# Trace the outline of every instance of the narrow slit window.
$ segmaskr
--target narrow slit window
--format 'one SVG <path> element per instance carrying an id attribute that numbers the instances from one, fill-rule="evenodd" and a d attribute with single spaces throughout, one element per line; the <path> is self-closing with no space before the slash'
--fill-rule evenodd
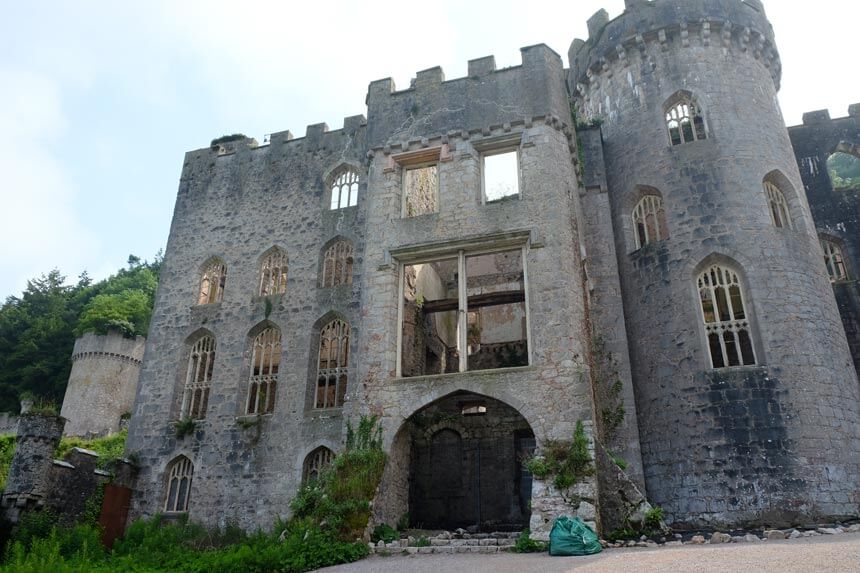
<path id="1" fill-rule="evenodd" d="M 180 456 L 169 465 L 167 483 L 167 492 L 165 497 L 164 512 L 188 512 L 191 484 L 193 473 L 193 465 L 190 459 L 184 456 Z"/>
<path id="2" fill-rule="evenodd" d="M 246 414 L 268 414 L 274 412 L 275 397 L 282 349 L 281 342 L 281 330 L 275 327 L 269 327 L 258 334 L 253 341 L 248 397 L 246 409 Z"/>
<path id="3" fill-rule="evenodd" d="M 636 249 L 641 248 L 650 243 L 668 238 L 668 234 L 665 211 L 663 207 L 661 197 L 657 195 L 647 194 L 640 200 L 634 209 L 632 216 L 634 228 Z"/>
<path id="4" fill-rule="evenodd" d="M 483 156 L 483 179 L 484 201 L 488 203 L 519 195 L 519 183 L 518 152 L 514 150 L 507 152 Z"/>
<path id="5" fill-rule="evenodd" d="M 314 408 L 321 409 L 342 407 L 344 401 L 347 387 L 349 372 L 349 344 L 350 326 L 344 321 L 336 318 L 321 328 L 319 344 L 317 378 L 314 403 Z"/>
<path id="6" fill-rule="evenodd" d="M 793 224 L 789 212 L 789 208 L 783 193 L 777 186 L 766 180 L 764 187 L 766 193 L 771 219 L 774 226 L 778 228 L 793 228 Z"/>
<path id="7" fill-rule="evenodd" d="M 180 411 L 180 418 L 204 419 L 206 414 L 215 358 L 215 339 L 210 336 L 202 336 L 192 347 L 189 356 L 182 403 Z"/>
<path id="8" fill-rule="evenodd" d="M 403 175 L 404 202 L 403 211 L 403 217 L 413 217 L 438 212 L 438 173 L 437 164 L 420 167 L 406 168 Z"/>
<path id="9" fill-rule="evenodd" d="M 741 283 L 737 273 L 729 268 L 714 265 L 699 276 L 697 283 L 705 330 L 707 336 L 709 353 L 713 368 L 747 365 L 754 365 L 756 362 L 751 334 L 751 327 L 745 306 Z"/>
<path id="10" fill-rule="evenodd" d="M 836 243 L 826 239 L 821 239 L 820 241 L 824 256 L 825 265 L 831 282 L 834 282 L 847 279 L 847 274 L 841 247 Z"/>

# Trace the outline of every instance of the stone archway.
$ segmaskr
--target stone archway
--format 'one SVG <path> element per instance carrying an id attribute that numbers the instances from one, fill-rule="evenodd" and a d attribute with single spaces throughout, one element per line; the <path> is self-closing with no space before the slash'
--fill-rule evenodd
<path id="1" fill-rule="evenodd" d="M 521 461 L 531 454 L 535 446 L 534 433 L 526 420 L 516 409 L 496 399 L 468 392 L 456 392 L 440 399 L 416 412 L 405 421 L 398 435 L 401 455 L 408 454 L 401 465 L 405 475 L 408 463 L 408 509 L 410 526 L 429 529 L 448 529 L 465 528 L 484 531 L 519 530 L 529 525 L 532 478 Z"/>

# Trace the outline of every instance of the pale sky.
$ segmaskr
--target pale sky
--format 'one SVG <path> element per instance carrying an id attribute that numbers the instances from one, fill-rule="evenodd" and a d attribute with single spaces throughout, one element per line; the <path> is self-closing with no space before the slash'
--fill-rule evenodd
<path id="1" fill-rule="evenodd" d="M 339 129 L 345 116 L 364 114 L 367 83 L 391 76 L 399 88 L 407 87 L 416 71 L 441 65 L 448 79 L 465 76 L 467 60 L 494 54 L 498 68 L 520 64 L 519 47 L 545 42 L 567 60 L 567 50 L 574 37 L 587 38 L 586 20 L 601 7 L 614 17 L 623 12 L 623 0 L 527 1 L 346 2 L 326 1 L 302 2 L 170 0 L 131 2 L 78 0 L 65 2 L 0 0 L 3 16 L 0 22 L 0 175 L 0 300 L 25 288 L 26 280 L 57 267 L 72 281 L 85 269 L 97 280 L 123 267 L 130 252 L 148 260 L 166 243 L 184 152 L 207 146 L 212 138 L 238 131 L 261 139 L 263 134 L 289 129 L 299 138 L 307 125 L 322 122 Z M 798 124 L 804 111 L 828 108 L 833 118 L 845 116 L 850 103 L 860 102 L 860 82 L 854 49 L 860 6 L 855 0 L 820 0 L 813 2 L 764 0 L 784 66 L 780 102 L 788 125 Z"/>

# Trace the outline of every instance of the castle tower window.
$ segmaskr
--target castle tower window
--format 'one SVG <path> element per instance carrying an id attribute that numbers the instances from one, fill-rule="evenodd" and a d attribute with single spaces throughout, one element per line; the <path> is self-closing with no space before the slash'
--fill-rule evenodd
<path id="1" fill-rule="evenodd" d="M 488 203 L 519 195 L 519 159 L 517 150 L 493 153 L 482 156 L 483 178 L 483 192 L 484 202 Z"/>
<path id="2" fill-rule="evenodd" d="M 345 170 L 334 181 L 331 187 L 331 201 L 330 206 L 331 210 L 340 209 L 357 205 L 359 186 L 359 181 L 358 174 L 352 170 Z"/>
<path id="3" fill-rule="evenodd" d="M 842 251 L 839 245 L 833 241 L 822 238 L 820 241 L 822 249 L 824 253 L 824 259 L 828 274 L 832 283 L 833 282 L 847 279 L 847 274 L 844 262 Z"/>
<path id="4" fill-rule="evenodd" d="M 205 419 L 207 407 L 215 357 L 215 339 L 210 336 L 202 336 L 192 347 L 189 355 L 186 379 L 183 395 L 180 418 Z"/>
<path id="5" fill-rule="evenodd" d="M 324 254 L 322 287 L 325 288 L 333 287 L 344 284 L 352 284 L 353 262 L 353 246 L 350 241 L 343 239 L 337 241 L 328 248 Z"/>
<path id="6" fill-rule="evenodd" d="M 771 219 L 774 226 L 778 228 L 785 228 L 783 227 L 793 228 L 793 223 L 789 214 L 789 208 L 783 192 L 773 183 L 769 181 L 765 181 L 763 185 L 767 198 Z"/>
<path id="7" fill-rule="evenodd" d="M 200 283 L 198 302 L 199 305 L 221 302 L 226 279 L 226 265 L 219 259 L 211 259 L 204 267 Z"/>
<path id="8" fill-rule="evenodd" d="M 302 483 L 308 483 L 317 480 L 321 474 L 331 463 L 334 457 L 334 453 L 328 448 L 324 446 L 320 446 L 311 452 L 305 459 L 303 466 L 303 470 Z"/>
<path id="9" fill-rule="evenodd" d="M 635 233 L 635 243 L 637 249 L 653 242 L 668 238 L 668 234 L 665 211 L 662 204 L 662 200 L 659 195 L 647 194 L 639 201 L 633 211 L 632 217 Z"/>
<path id="10" fill-rule="evenodd" d="M 689 95 L 685 94 L 670 98 L 669 103 L 666 107 L 665 118 L 672 146 L 707 139 L 706 127 L 703 115 L 697 103 Z"/>
<path id="11" fill-rule="evenodd" d="M 752 365 L 756 363 L 750 331 L 750 323 L 746 309 L 740 281 L 736 271 L 715 264 L 699 275 L 697 283 L 705 331 L 707 336 L 712 368 L 719 368 L 746 365 Z"/>
<path id="12" fill-rule="evenodd" d="M 264 257 L 261 265 L 259 294 L 262 296 L 278 294 L 283 294 L 286 290 L 287 280 L 288 258 L 287 253 L 280 249 L 274 248 Z"/>
<path id="13" fill-rule="evenodd" d="M 275 396 L 282 348 L 281 343 L 281 331 L 276 327 L 269 327 L 258 334 L 253 341 L 247 405 L 246 414 L 268 414 L 274 411 Z"/>
<path id="14" fill-rule="evenodd" d="M 164 511 L 169 513 L 182 512 L 188 511 L 191 486 L 193 474 L 193 465 L 190 459 L 184 456 L 179 456 L 170 463 L 168 467 L 167 490 L 164 505 Z"/>
<path id="15" fill-rule="evenodd" d="M 344 401 L 348 380 L 349 368 L 349 339 L 350 327 L 344 320 L 335 319 L 325 325 L 320 332 L 317 379 L 314 404 L 314 408 L 320 409 L 341 407 Z"/>
<path id="16" fill-rule="evenodd" d="M 438 175 L 437 164 L 405 169 L 403 177 L 404 201 L 403 206 L 403 217 L 409 217 L 418 216 L 438 212 Z"/>

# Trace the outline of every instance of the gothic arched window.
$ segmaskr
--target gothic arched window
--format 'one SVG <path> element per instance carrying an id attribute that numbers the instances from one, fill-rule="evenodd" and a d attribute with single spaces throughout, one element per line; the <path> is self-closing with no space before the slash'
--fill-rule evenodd
<path id="1" fill-rule="evenodd" d="M 698 276 L 697 284 L 705 330 L 707 336 L 712 368 L 719 368 L 744 365 L 752 365 L 756 363 L 751 333 L 751 326 L 742 291 L 742 286 L 737 272 L 729 268 L 713 264 Z"/>
<path id="2" fill-rule="evenodd" d="M 338 319 L 334 319 L 325 325 L 320 331 L 317 378 L 314 403 L 314 408 L 330 408 L 339 407 L 343 405 L 348 379 L 349 337 L 350 329 L 348 322 Z"/>
<path id="3" fill-rule="evenodd" d="M 821 237 L 820 241 L 822 249 L 824 253 L 824 259 L 828 274 L 832 283 L 833 282 L 847 279 L 847 274 L 841 247 L 835 242 Z"/>
<path id="4" fill-rule="evenodd" d="M 678 145 L 708 138 L 703 115 L 698 105 L 690 95 L 680 95 L 670 99 L 665 107 L 665 119 L 672 145 Z"/>
<path id="5" fill-rule="evenodd" d="M 190 459 L 184 456 L 178 456 L 168 465 L 167 476 L 167 485 L 164 506 L 164 512 L 184 512 L 188 511 L 190 492 L 193 474 L 193 465 Z"/>
<path id="6" fill-rule="evenodd" d="M 633 211 L 632 218 L 635 231 L 635 242 L 637 249 L 653 242 L 668 238 L 668 234 L 665 211 L 663 207 L 661 196 L 654 194 L 646 194 L 637 204 Z"/>
<path id="7" fill-rule="evenodd" d="M 345 239 L 341 239 L 332 244 L 324 253 L 322 287 L 325 288 L 337 286 L 343 284 L 352 284 L 353 260 L 353 246 L 351 242 Z"/>
<path id="8" fill-rule="evenodd" d="M 197 340 L 192 347 L 188 359 L 187 371 L 180 414 L 180 419 L 188 418 L 197 419 L 205 418 L 212 378 L 216 344 L 212 336 L 206 335 Z"/>
<path id="9" fill-rule="evenodd" d="M 200 283 L 198 298 L 199 305 L 221 302 L 226 279 L 226 265 L 219 259 L 215 258 L 208 261 L 204 267 Z"/>
<path id="10" fill-rule="evenodd" d="M 771 218 L 773 225 L 778 228 L 788 227 L 793 229 L 793 223 L 790 216 L 788 204 L 782 191 L 773 183 L 766 180 L 763 184 L 766 194 Z"/>
<path id="11" fill-rule="evenodd" d="M 334 180 L 331 186 L 331 198 L 330 209 L 334 210 L 357 205 L 358 193 L 358 174 L 354 171 L 349 169 L 343 171 Z"/>
<path id="12" fill-rule="evenodd" d="M 324 446 L 320 446 L 311 452 L 305 459 L 303 466 L 303 473 L 302 480 L 304 484 L 318 479 L 323 470 L 327 468 L 331 463 L 334 457 L 334 453 L 328 448 Z"/>
<path id="13" fill-rule="evenodd" d="M 287 284 L 288 257 L 286 252 L 277 248 L 273 248 L 269 253 L 265 255 L 261 263 L 259 295 L 262 296 L 285 293 Z"/>
<path id="14" fill-rule="evenodd" d="M 272 326 L 259 333 L 254 339 L 252 346 L 252 353 L 247 405 L 246 414 L 267 414 L 273 412 L 282 350 L 280 329 Z"/>

